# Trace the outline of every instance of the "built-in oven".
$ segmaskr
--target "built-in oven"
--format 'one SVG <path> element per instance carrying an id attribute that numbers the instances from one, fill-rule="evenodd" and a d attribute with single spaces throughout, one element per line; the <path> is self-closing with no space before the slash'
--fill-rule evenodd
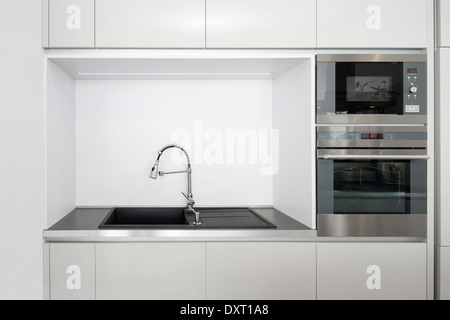
<path id="1" fill-rule="evenodd" d="M 356 123 L 376 124 L 381 123 L 426 123 L 427 107 L 427 78 L 426 55 L 420 54 L 382 54 L 372 55 L 364 54 L 352 55 L 348 54 L 330 55 L 317 55 L 316 72 L 317 81 L 316 96 L 317 123 L 322 124 L 345 123 L 349 124 Z"/>
<path id="2" fill-rule="evenodd" d="M 426 237 L 427 191 L 427 126 L 423 124 L 415 125 L 387 125 L 383 126 L 345 125 L 317 126 L 317 215 L 318 233 L 321 236 L 407 236 Z"/>

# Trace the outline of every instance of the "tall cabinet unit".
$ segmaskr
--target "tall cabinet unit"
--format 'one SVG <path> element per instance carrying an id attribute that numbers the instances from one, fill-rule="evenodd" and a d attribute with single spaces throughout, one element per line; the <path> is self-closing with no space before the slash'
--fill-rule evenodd
<path id="1" fill-rule="evenodd" d="M 450 130 L 448 123 L 450 120 L 450 98 L 447 93 L 450 83 L 450 0 L 439 0 L 438 5 L 438 45 L 436 61 L 436 72 L 437 84 L 436 89 L 437 113 L 436 122 L 438 138 L 438 154 L 437 158 L 439 175 L 436 182 L 438 186 L 439 193 L 437 197 L 438 223 L 437 274 L 437 298 L 446 300 L 450 299 L 450 271 L 449 267 L 450 259 L 450 200 L 447 198 L 450 193 L 450 184 L 448 183 L 450 176 L 450 166 L 448 160 L 450 156 L 450 150 L 447 139 L 450 135 Z"/>

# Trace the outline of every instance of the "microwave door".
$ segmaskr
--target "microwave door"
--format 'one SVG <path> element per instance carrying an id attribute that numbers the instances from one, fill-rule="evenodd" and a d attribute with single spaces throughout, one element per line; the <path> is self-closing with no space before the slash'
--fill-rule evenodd
<path id="1" fill-rule="evenodd" d="M 337 114 L 394 115 L 403 115 L 403 63 L 375 62 L 341 62 L 336 64 L 335 69 L 335 113 Z"/>

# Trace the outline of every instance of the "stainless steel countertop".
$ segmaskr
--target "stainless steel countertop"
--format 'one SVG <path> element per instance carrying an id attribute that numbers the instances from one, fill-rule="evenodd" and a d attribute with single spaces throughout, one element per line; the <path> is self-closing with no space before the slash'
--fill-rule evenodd
<path id="1" fill-rule="evenodd" d="M 423 238 L 415 237 L 317 237 L 317 230 L 313 230 L 273 208 L 253 208 L 257 213 L 277 226 L 277 229 L 153 229 L 99 229 L 98 226 L 112 208 L 76 208 L 51 227 L 43 231 L 43 237 L 46 242 L 186 242 L 307 242 L 423 242 Z"/>

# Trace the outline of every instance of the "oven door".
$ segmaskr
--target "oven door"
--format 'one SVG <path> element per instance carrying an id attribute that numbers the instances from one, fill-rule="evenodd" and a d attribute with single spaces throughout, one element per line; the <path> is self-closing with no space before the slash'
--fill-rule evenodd
<path id="1" fill-rule="evenodd" d="M 322 155 L 317 162 L 317 189 L 318 233 L 322 236 L 411 236 L 424 237 L 426 233 L 427 191 L 427 156 L 419 155 L 410 156 L 406 155 L 354 155 L 350 154 L 340 155 Z"/>

